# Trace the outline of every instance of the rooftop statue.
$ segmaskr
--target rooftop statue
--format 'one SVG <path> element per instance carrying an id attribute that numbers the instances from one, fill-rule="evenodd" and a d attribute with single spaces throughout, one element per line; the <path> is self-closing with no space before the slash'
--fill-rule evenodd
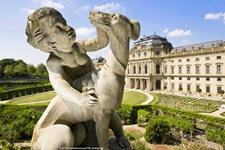
<path id="1" fill-rule="evenodd" d="M 108 150 L 108 128 L 112 129 L 116 137 L 119 146 L 124 149 L 130 149 L 129 142 L 124 135 L 120 118 L 115 110 L 120 104 L 122 100 L 124 85 L 125 72 L 128 61 L 129 53 L 129 44 L 130 38 L 135 40 L 139 37 L 140 29 L 139 23 L 124 16 L 119 14 L 110 14 L 99 12 L 91 12 L 89 15 L 90 21 L 96 28 L 98 37 L 85 40 L 75 41 L 76 36 L 74 29 L 67 25 L 65 20 L 59 12 L 52 8 L 43 7 L 37 10 L 32 14 L 28 18 L 26 33 L 28 37 L 28 41 L 32 46 L 50 54 L 47 62 L 47 66 L 50 81 L 57 94 L 52 100 L 35 127 L 32 139 L 32 149 L 53 150 L 65 147 L 69 148 L 81 146 L 89 147 L 98 146 Z M 86 51 L 95 51 L 107 46 L 110 41 L 110 50 L 105 66 L 100 70 L 95 70 L 93 63 L 86 53 Z M 97 134 L 97 144 L 92 141 L 96 140 L 95 133 Z M 96 125 L 96 132 L 92 131 Z M 91 120 L 94 120 L 95 124 Z"/>

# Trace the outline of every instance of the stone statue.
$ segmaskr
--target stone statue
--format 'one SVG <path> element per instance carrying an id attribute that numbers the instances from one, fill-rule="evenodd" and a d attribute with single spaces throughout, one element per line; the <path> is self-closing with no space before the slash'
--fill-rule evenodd
<path id="1" fill-rule="evenodd" d="M 90 13 L 91 22 L 96 28 L 98 37 L 90 39 L 75 42 L 75 33 L 74 29 L 67 25 L 65 20 L 59 12 L 52 8 L 43 7 L 37 10 L 31 15 L 28 18 L 26 33 L 28 37 L 28 41 L 32 46 L 50 54 L 47 63 L 47 67 L 49 74 L 50 81 L 56 92 L 57 96 L 53 99 L 36 125 L 33 133 L 32 144 L 33 149 L 51 150 L 63 148 L 70 148 L 78 146 L 99 146 L 108 150 L 108 128 L 112 129 L 118 141 L 119 146 L 125 149 L 129 148 L 129 143 L 124 135 L 120 119 L 118 115 L 114 110 L 118 107 L 122 99 L 125 71 L 128 60 L 129 46 L 129 38 L 137 39 L 140 31 L 139 23 L 128 19 L 124 16 L 117 14 L 112 15 L 103 13 Z M 93 51 L 98 50 L 106 46 L 110 40 L 111 50 L 107 63 L 102 71 L 96 71 L 90 58 L 87 56 L 86 51 Z M 94 125 L 92 119 L 95 121 L 97 134 L 98 144 L 92 142 L 96 139 L 93 131 Z"/>

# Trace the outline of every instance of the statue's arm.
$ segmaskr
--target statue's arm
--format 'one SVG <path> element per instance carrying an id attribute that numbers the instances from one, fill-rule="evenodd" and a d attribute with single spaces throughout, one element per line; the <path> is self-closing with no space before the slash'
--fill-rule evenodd
<path id="1" fill-rule="evenodd" d="M 95 91 L 91 92 L 90 91 L 81 93 L 72 87 L 66 80 L 66 76 L 62 66 L 58 65 L 61 63 L 56 61 L 52 63 L 52 59 L 50 63 L 48 60 L 47 65 L 47 67 L 50 81 L 54 89 L 58 96 L 62 98 L 63 100 L 80 105 L 81 106 L 89 107 L 97 103 L 97 99 L 96 98 L 91 96 L 94 92 Z"/>
<path id="2" fill-rule="evenodd" d="M 94 38 L 90 38 L 85 40 L 78 40 L 77 42 L 87 51 L 95 51 L 103 48 L 107 46 L 109 42 L 109 40 L 108 36 L 106 32 L 98 28 L 96 28 L 97 34 L 98 35 Z"/>

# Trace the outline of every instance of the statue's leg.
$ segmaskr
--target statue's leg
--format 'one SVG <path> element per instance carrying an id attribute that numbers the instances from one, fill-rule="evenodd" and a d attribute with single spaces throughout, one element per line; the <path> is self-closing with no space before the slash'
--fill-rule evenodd
<path id="1" fill-rule="evenodd" d="M 131 148 L 130 147 L 130 143 L 127 138 L 126 138 L 124 134 L 122 125 L 121 120 L 119 116 L 115 110 L 114 109 L 112 117 L 110 121 L 109 127 L 113 132 L 117 139 L 117 141 L 120 147 L 127 149 Z"/>
<path id="2" fill-rule="evenodd" d="M 53 98 L 51 102 L 48 106 L 39 120 L 36 125 L 34 129 L 31 144 L 34 145 L 36 143 L 43 129 L 47 128 L 49 126 L 54 124 L 64 113 L 68 112 L 68 110 L 62 99 L 59 97 L 57 96 Z"/>
<path id="3" fill-rule="evenodd" d="M 96 132 L 98 140 L 99 146 L 100 147 L 104 149 L 104 150 L 108 150 L 108 138 L 109 124 L 110 120 L 112 117 L 112 112 L 114 111 L 110 110 L 103 110 L 101 111 L 96 108 L 96 112 L 97 111 L 99 112 L 95 114 L 94 119 L 94 120 L 96 124 Z"/>
<path id="4" fill-rule="evenodd" d="M 33 150 L 54 150 L 65 149 L 69 149 L 73 147 L 74 145 L 74 137 L 72 131 L 69 127 L 65 125 L 61 125 L 57 124 L 58 125 L 52 125 L 44 129 L 43 130 L 43 131 L 38 139 L 36 144 L 33 148 Z"/>

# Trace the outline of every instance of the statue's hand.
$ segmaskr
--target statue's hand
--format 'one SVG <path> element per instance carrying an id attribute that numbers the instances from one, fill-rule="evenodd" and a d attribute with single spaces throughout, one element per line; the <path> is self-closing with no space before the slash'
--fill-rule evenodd
<path id="1" fill-rule="evenodd" d="M 81 94 L 80 103 L 82 106 L 89 107 L 93 107 L 98 103 L 98 99 L 94 92 L 93 88 L 92 90 L 90 90 L 86 92 L 82 92 Z"/>

